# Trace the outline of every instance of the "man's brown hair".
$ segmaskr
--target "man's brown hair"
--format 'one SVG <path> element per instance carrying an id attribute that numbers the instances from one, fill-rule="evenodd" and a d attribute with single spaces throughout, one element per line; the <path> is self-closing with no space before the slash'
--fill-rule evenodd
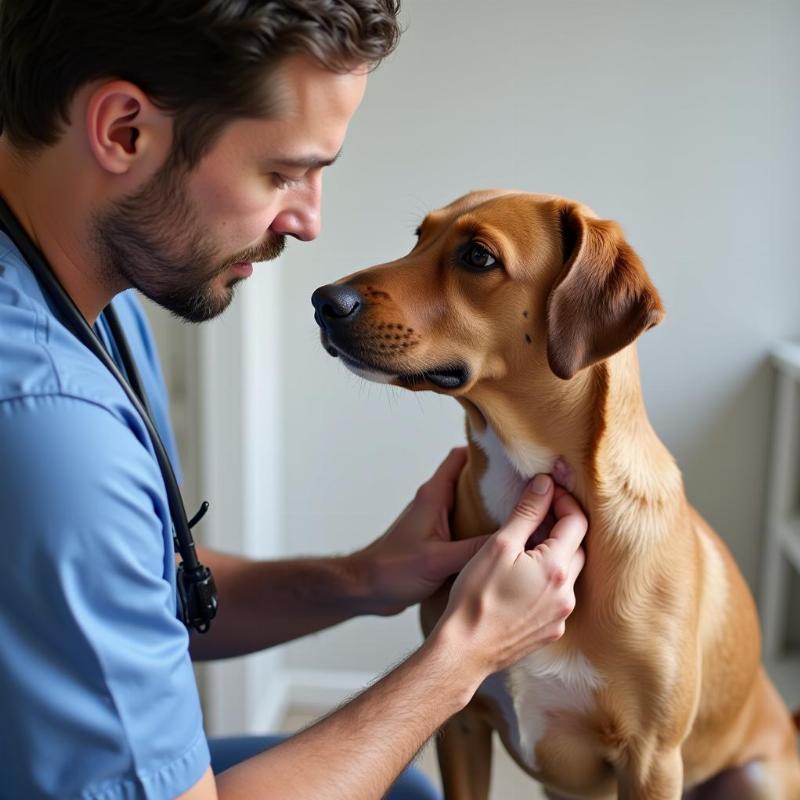
<path id="1" fill-rule="evenodd" d="M 231 119 L 267 116 L 275 106 L 264 79 L 289 55 L 303 53 L 331 71 L 344 72 L 364 64 L 373 69 L 397 45 L 399 0 L 0 0 L 0 130 L 21 153 L 31 153 L 56 142 L 69 120 L 69 106 L 77 90 L 90 81 L 107 77 L 132 81 L 174 119 L 173 164 L 191 168 L 210 147 L 219 133 Z"/>

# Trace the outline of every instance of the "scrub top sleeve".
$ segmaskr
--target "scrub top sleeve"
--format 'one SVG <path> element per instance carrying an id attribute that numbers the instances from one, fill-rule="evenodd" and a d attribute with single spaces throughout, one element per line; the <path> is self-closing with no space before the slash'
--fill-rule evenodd
<path id="1" fill-rule="evenodd" d="M 194 785 L 210 764 L 196 685 L 188 652 L 188 634 L 176 617 L 174 563 L 163 483 L 153 456 L 130 428 L 107 408 L 79 398 L 51 395 L 0 401 L 0 492 L 2 559 L 0 563 L 0 737 L 0 782 L 10 797 L 107 798 L 172 798 Z"/>

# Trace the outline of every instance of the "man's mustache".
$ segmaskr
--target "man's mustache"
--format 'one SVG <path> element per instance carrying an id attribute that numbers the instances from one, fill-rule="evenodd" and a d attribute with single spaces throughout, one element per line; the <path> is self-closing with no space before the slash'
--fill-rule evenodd
<path id="1" fill-rule="evenodd" d="M 282 235 L 272 235 L 267 240 L 249 249 L 242 251 L 227 261 L 217 272 L 221 273 L 234 264 L 243 263 L 255 263 L 265 261 L 273 260 L 279 257 L 285 249 L 286 241 L 286 236 Z"/>

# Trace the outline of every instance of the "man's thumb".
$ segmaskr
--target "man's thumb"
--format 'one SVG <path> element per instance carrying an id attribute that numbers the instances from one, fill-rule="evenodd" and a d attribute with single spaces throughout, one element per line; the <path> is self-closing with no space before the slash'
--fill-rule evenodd
<path id="1" fill-rule="evenodd" d="M 506 522 L 500 530 L 499 535 L 513 540 L 520 550 L 524 548 L 529 537 L 544 520 L 551 505 L 554 488 L 553 478 L 546 474 L 539 474 L 529 481 L 515 507 Z"/>
<path id="2" fill-rule="evenodd" d="M 462 569 L 481 548 L 490 537 L 490 534 L 454 541 L 448 544 L 447 551 L 449 558 L 448 567 L 450 568 L 448 574 L 454 574 Z"/>

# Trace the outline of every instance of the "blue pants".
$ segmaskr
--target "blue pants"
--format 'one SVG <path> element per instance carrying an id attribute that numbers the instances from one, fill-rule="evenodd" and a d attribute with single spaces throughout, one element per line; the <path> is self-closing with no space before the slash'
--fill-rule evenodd
<path id="1" fill-rule="evenodd" d="M 209 738 L 212 770 L 216 774 L 283 741 L 287 737 L 281 736 L 244 736 L 240 737 Z M 387 800 L 441 800 L 440 796 L 427 777 L 419 770 L 409 767 L 401 774 L 385 796 Z"/>

